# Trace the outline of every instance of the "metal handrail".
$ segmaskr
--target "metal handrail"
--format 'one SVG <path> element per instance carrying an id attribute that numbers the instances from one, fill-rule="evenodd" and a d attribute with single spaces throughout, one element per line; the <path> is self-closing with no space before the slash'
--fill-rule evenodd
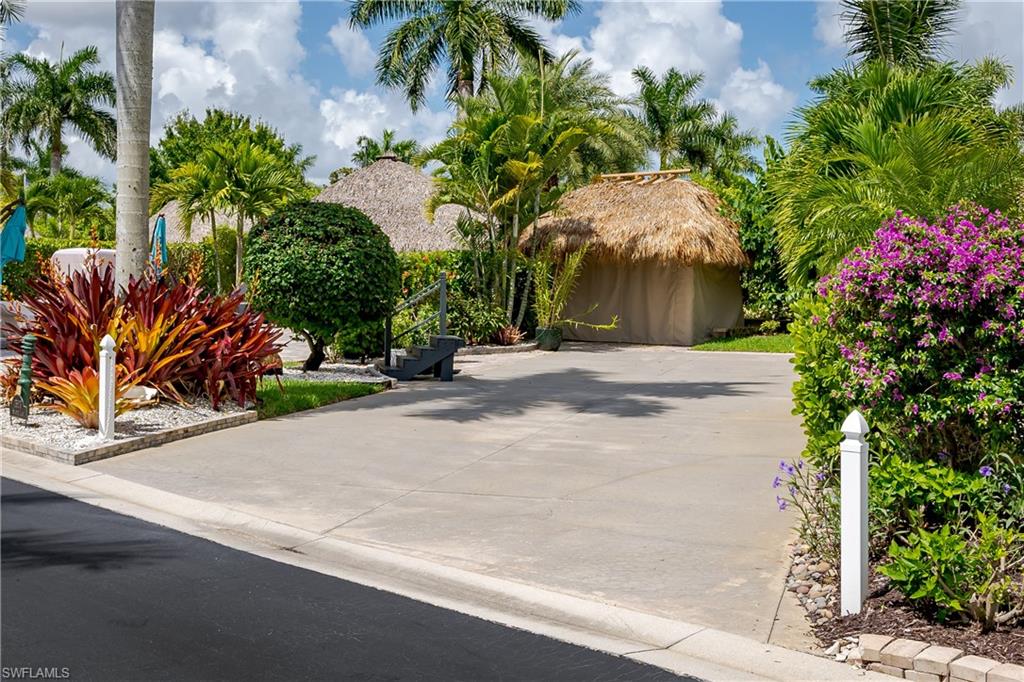
<path id="1" fill-rule="evenodd" d="M 385 322 L 384 357 L 384 367 L 391 367 L 391 352 L 393 342 L 404 336 L 437 320 L 439 324 L 439 335 L 443 336 L 447 335 L 447 282 L 446 273 L 442 272 L 437 281 L 415 293 L 393 310 L 387 314 Z M 411 307 L 431 296 L 436 291 L 439 296 L 439 307 L 438 312 L 423 320 L 396 336 L 392 336 L 392 320 L 394 315 Z"/>

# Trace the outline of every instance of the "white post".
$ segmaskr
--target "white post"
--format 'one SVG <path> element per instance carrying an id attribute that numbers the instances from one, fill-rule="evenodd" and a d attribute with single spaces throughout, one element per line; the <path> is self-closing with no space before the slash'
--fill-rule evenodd
<path id="1" fill-rule="evenodd" d="M 868 581 L 868 471 L 869 447 L 864 438 L 868 430 L 867 422 L 858 411 L 853 410 L 843 423 L 841 429 L 845 436 L 840 446 L 841 455 L 840 468 L 841 500 L 841 586 L 841 615 L 860 613 L 867 595 Z"/>
<path id="2" fill-rule="evenodd" d="M 109 334 L 104 336 L 100 343 L 99 376 L 99 433 L 104 440 L 113 440 L 115 427 L 114 423 L 115 413 L 115 378 L 116 354 L 114 349 L 115 341 Z"/>

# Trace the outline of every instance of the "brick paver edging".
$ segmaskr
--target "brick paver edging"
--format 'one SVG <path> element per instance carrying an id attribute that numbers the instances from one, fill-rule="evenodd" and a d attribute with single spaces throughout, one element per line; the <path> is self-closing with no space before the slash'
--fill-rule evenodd
<path id="1" fill-rule="evenodd" d="M 75 451 L 65 451 L 4 433 L 0 435 L 0 443 L 4 447 L 39 456 L 66 464 L 79 465 L 112 457 L 134 451 L 167 443 L 190 437 L 257 421 L 258 417 L 256 410 L 248 411 L 215 417 L 205 421 L 110 443 L 93 448 Z"/>
<path id="2" fill-rule="evenodd" d="M 963 651 L 955 648 L 933 645 L 924 642 L 881 635 L 864 634 L 860 636 L 858 649 L 848 658 L 848 662 L 863 665 L 870 670 L 917 682 L 1024 682 L 1024 666 L 1013 664 L 1003 664 L 991 659 L 973 655 L 964 655 Z"/>

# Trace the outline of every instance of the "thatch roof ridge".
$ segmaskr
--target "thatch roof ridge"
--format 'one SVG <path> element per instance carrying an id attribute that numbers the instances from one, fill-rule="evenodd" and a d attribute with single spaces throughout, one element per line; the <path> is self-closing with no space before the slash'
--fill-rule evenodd
<path id="1" fill-rule="evenodd" d="M 664 176 L 627 181 L 604 180 L 575 189 L 562 197 L 556 210 L 541 217 L 535 243 L 531 226 L 525 230 L 519 244 L 524 247 L 532 243 L 543 245 L 551 243 L 556 251 L 564 253 L 588 245 L 590 255 L 599 259 L 631 261 L 653 260 L 691 265 L 704 264 L 728 267 L 743 267 L 749 262 L 740 244 L 738 226 L 719 211 L 720 200 L 709 190 L 689 180 Z"/>
<path id="2" fill-rule="evenodd" d="M 465 210 L 449 204 L 439 207 L 432 222 L 427 219 L 426 205 L 436 190 L 433 180 L 418 169 L 391 156 L 386 156 L 341 178 L 321 191 L 314 200 L 324 202 L 339 203 L 354 207 L 367 214 L 389 237 L 396 251 L 420 251 L 445 250 L 458 248 L 452 235 L 458 216 Z"/>

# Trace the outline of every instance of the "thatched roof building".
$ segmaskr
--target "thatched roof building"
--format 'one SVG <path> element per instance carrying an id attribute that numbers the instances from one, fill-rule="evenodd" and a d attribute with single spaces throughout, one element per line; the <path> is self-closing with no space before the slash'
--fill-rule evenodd
<path id="1" fill-rule="evenodd" d="M 737 225 L 719 212 L 719 200 L 711 191 L 695 183 L 674 177 L 679 170 L 660 173 L 621 174 L 598 176 L 598 181 L 570 192 L 561 199 L 557 210 L 542 217 L 539 222 L 538 241 L 542 244 L 553 242 L 557 252 L 573 251 L 589 244 L 589 255 L 600 260 L 652 260 L 689 265 L 702 264 L 726 267 L 741 267 L 748 263 L 740 244 Z M 532 239 L 532 226 L 524 232 L 522 243 L 525 247 Z"/>
<path id="2" fill-rule="evenodd" d="M 588 245 L 587 261 L 565 313 L 570 318 L 584 314 L 595 304 L 599 305 L 592 316 L 598 322 L 617 314 L 621 322 L 616 330 L 566 329 L 566 337 L 584 340 L 686 345 L 705 339 L 713 328 L 732 327 L 740 321 L 743 309 L 738 270 L 748 262 L 739 240 L 738 226 L 719 212 L 719 201 L 713 192 L 682 177 L 687 170 L 599 176 L 593 184 L 576 189 L 562 197 L 557 210 L 540 218 L 536 237 L 529 227 L 524 234 L 520 246 L 552 244 L 557 252 L 573 251 Z"/>
<path id="3" fill-rule="evenodd" d="M 414 167 L 389 155 L 382 157 L 367 167 L 358 169 L 324 189 L 314 200 L 343 204 L 357 208 L 369 216 L 389 237 L 395 251 L 429 251 L 458 248 L 452 235 L 458 218 L 466 209 L 451 204 L 438 207 L 432 222 L 427 219 L 426 204 L 436 191 L 433 180 Z"/>
<path id="4" fill-rule="evenodd" d="M 198 243 L 212 234 L 210 223 L 206 216 L 195 216 L 192 222 L 190 235 L 186 236 L 179 205 L 176 201 L 171 201 L 149 218 L 149 229 L 152 234 L 156 219 L 160 213 L 164 213 L 167 226 L 167 239 L 169 243 L 184 242 Z M 236 219 L 221 211 L 216 211 L 215 217 L 218 234 L 225 230 L 233 234 L 236 228 Z M 247 221 L 243 224 L 246 231 L 251 227 L 251 221 Z"/>

